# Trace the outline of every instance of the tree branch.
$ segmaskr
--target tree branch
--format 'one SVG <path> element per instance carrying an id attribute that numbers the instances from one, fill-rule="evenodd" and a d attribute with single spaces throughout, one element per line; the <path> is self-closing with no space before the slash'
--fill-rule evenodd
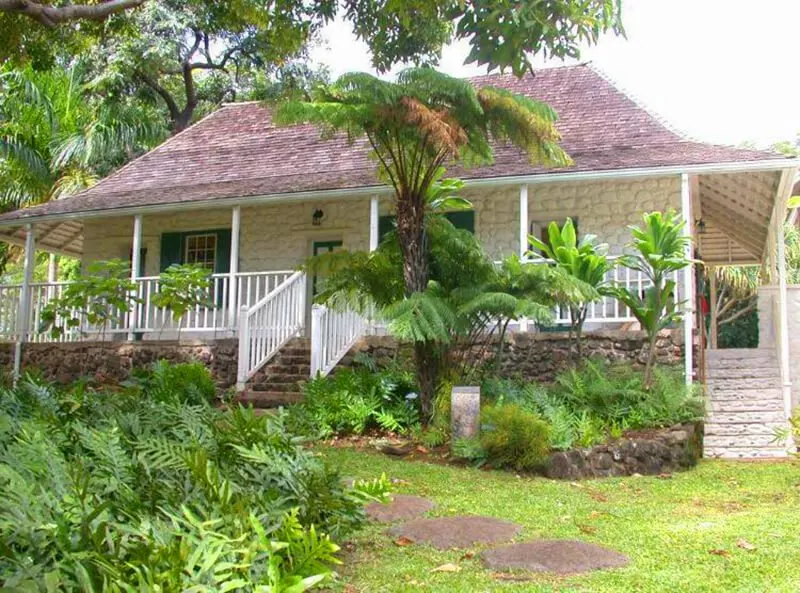
<path id="1" fill-rule="evenodd" d="M 61 6 L 44 5 L 32 0 L 0 0 L 0 12 L 4 12 L 21 14 L 51 28 L 66 22 L 85 20 L 103 20 L 113 14 L 137 7 L 143 4 L 146 0 L 110 0 L 96 4 L 72 4 Z"/>
<path id="2" fill-rule="evenodd" d="M 751 312 L 757 308 L 757 302 L 758 301 L 754 300 L 745 307 L 737 311 L 728 317 L 722 320 L 718 319 L 718 324 L 722 325 L 730 323 Z"/>
<path id="3" fill-rule="evenodd" d="M 149 87 L 161 97 L 164 101 L 170 114 L 170 117 L 175 123 L 180 115 L 180 110 L 174 99 L 166 89 L 162 86 L 153 78 L 142 71 L 137 70 L 136 75 Z"/>

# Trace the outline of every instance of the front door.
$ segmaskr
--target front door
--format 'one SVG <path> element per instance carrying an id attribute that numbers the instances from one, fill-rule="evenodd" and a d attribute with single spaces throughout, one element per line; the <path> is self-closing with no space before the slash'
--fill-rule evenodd
<path id="1" fill-rule="evenodd" d="M 341 249 L 343 245 L 342 240 L 334 240 L 330 241 L 314 241 L 312 245 L 312 255 L 315 256 L 325 253 L 333 252 Z M 312 279 L 312 302 L 318 293 L 317 286 L 317 279 L 316 275 Z"/>

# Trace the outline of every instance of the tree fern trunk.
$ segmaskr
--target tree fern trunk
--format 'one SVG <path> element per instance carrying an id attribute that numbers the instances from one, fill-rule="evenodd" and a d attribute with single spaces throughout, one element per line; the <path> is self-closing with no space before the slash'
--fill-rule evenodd
<path id="1" fill-rule="evenodd" d="M 427 241 L 424 225 L 424 204 L 422 196 L 405 196 L 397 198 L 397 230 L 403 261 L 403 273 L 405 292 L 408 297 L 417 292 L 422 292 L 427 288 L 429 273 Z M 438 379 L 438 364 L 436 358 L 435 345 L 424 342 L 417 342 L 414 347 L 416 374 L 418 384 L 423 424 L 426 426 L 431 417 L 432 405 Z"/>

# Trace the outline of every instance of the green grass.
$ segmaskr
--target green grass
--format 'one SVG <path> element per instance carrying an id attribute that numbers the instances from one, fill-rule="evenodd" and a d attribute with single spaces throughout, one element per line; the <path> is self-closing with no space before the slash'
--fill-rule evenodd
<path id="1" fill-rule="evenodd" d="M 395 485 L 396 492 L 425 496 L 438 503 L 433 515 L 480 514 L 511 520 L 524 525 L 518 541 L 540 538 L 578 539 L 607 546 L 628 555 L 632 563 L 626 568 L 570 577 L 516 574 L 514 580 L 483 568 L 478 555 L 483 546 L 473 547 L 474 557 L 465 550 L 442 552 L 420 545 L 402 547 L 395 545 L 385 526 L 370 526 L 352 541 L 342 569 L 339 589 L 348 592 L 470 592 L 505 591 L 544 592 L 749 592 L 800 592 L 800 463 L 748 463 L 704 462 L 694 470 L 674 475 L 671 479 L 635 477 L 569 483 L 536 478 L 517 478 L 513 473 L 441 466 L 393 459 L 380 454 L 346 449 L 321 448 L 319 453 L 342 466 L 344 474 L 358 478 L 376 477 L 383 471 L 390 477 L 408 482 Z M 458 572 L 431 572 L 435 567 L 453 562 L 462 569 Z M 751 552 L 736 545 L 742 539 L 756 547 Z"/>

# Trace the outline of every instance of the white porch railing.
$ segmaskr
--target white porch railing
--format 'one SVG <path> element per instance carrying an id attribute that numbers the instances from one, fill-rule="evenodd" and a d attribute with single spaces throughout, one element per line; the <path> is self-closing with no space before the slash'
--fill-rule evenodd
<path id="1" fill-rule="evenodd" d="M 138 301 L 131 312 L 115 315 L 105 328 L 91 326 L 85 319 L 81 319 L 79 326 L 66 332 L 60 338 L 53 338 L 48 328 L 42 326 L 41 315 L 43 310 L 52 300 L 61 296 L 68 282 L 40 282 L 30 284 L 29 330 L 23 341 L 43 342 L 109 338 L 121 334 L 149 334 L 153 337 L 175 337 L 179 328 L 181 333 L 191 333 L 228 331 L 232 334 L 236 329 L 237 316 L 243 306 L 249 307 L 261 300 L 290 277 L 294 271 L 272 271 L 239 273 L 235 275 L 236 289 L 236 301 L 232 306 L 230 302 L 230 274 L 213 274 L 207 296 L 207 305 L 198 306 L 179 321 L 174 318 L 168 309 L 156 307 L 152 302 L 153 296 L 159 292 L 160 281 L 158 277 L 142 277 L 136 280 L 136 293 Z M 17 285 L 0 285 L 0 341 L 16 341 L 18 336 L 21 287 Z"/>
<path id="2" fill-rule="evenodd" d="M 305 325 L 306 275 L 301 272 L 295 272 L 287 280 L 249 308 L 243 304 L 238 321 L 239 335 L 238 368 L 237 377 L 237 390 L 241 391 L 245 389 L 246 382 L 288 341 L 299 334 Z"/>
<path id="3" fill-rule="evenodd" d="M 585 323 L 621 323 L 637 321 L 629 308 L 617 299 L 611 296 L 605 296 L 600 299 L 589 304 Z M 620 266 L 615 268 L 607 273 L 606 281 L 613 285 L 630 290 L 640 295 L 653 283 L 640 271 Z M 554 323 L 560 325 L 570 323 L 570 315 L 568 307 L 558 307 L 554 312 L 555 316 Z M 676 293 L 674 297 L 676 303 L 681 302 L 683 292 L 678 271 L 668 275 L 669 279 L 676 281 Z"/>
<path id="4" fill-rule="evenodd" d="M 325 377 L 347 353 L 356 341 L 365 334 L 370 323 L 359 314 L 351 310 L 337 311 L 321 305 L 313 305 L 311 316 L 311 376 L 315 377 L 319 373 Z"/>

